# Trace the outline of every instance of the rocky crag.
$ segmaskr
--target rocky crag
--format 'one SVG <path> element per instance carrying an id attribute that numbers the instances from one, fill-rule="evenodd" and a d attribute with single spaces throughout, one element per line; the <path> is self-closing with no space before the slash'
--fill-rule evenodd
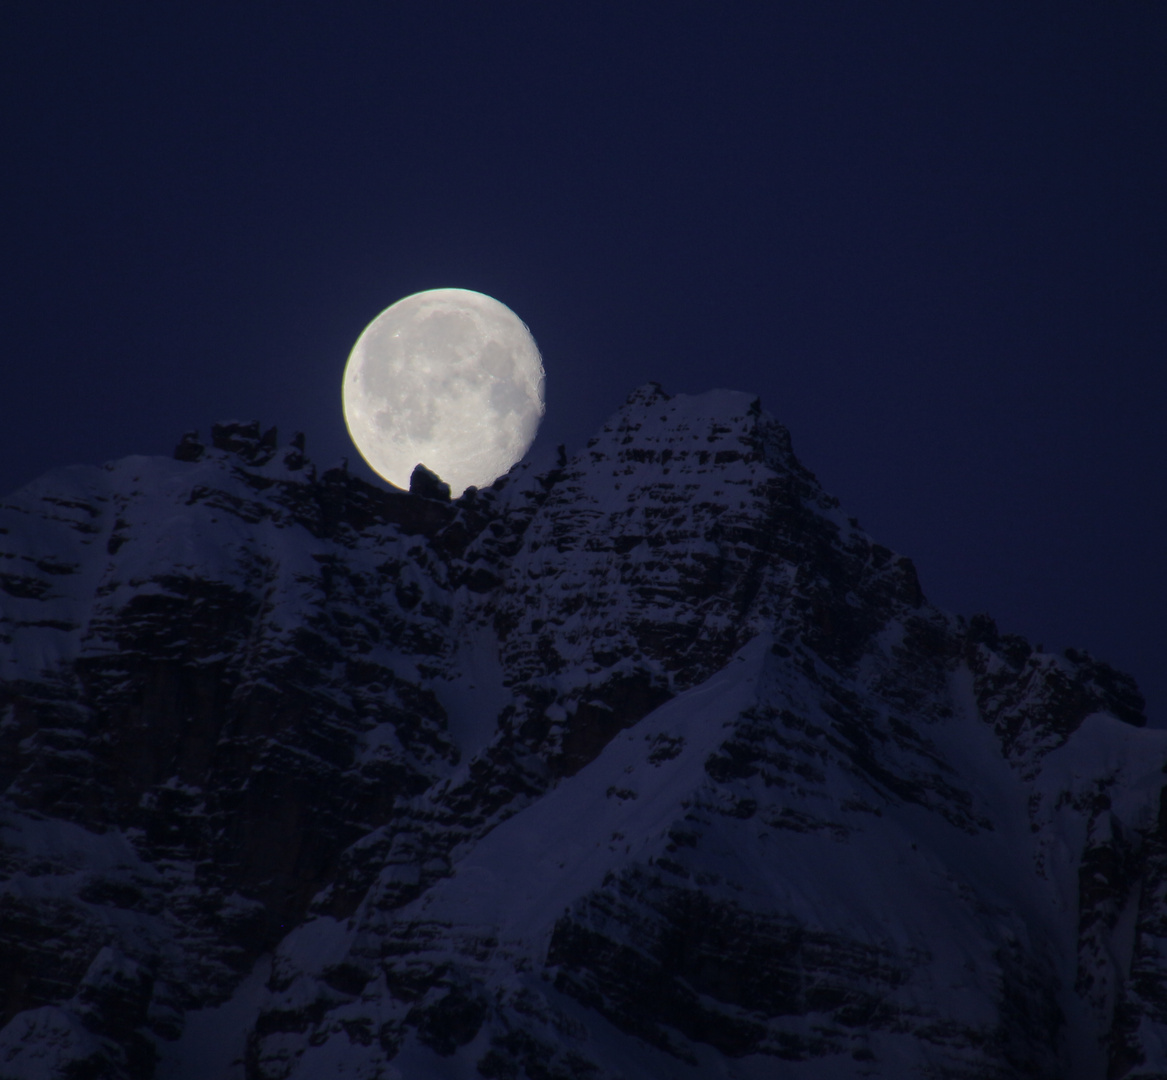
<path id="1" fill-rule="evenodd" d="M 49 474 L 0 507 L 0 1020 L 0 1078 L 304 1079 L 329 1077 L 656 1080 L 679 1077 L 1167 1078 L 1167 732 L 1148 729 L 1133 680 L 1081 652 L 1046 653 L 978 618 L 953 617 L 928 604 L 911 563 L 869 539 L 795 458 L 786 431 L 745 394 L 670 395 L 642 387 L 583 450 L 542 475 L 527 467 L 452 501 L 424 475 L 411 493 L 380 490 L 338 469 L 317 473 L 298 437 L 285 445 L 257 424 L 217 424 L 207 445 L 188 434 L 170 459 L 140 457 Z"/>

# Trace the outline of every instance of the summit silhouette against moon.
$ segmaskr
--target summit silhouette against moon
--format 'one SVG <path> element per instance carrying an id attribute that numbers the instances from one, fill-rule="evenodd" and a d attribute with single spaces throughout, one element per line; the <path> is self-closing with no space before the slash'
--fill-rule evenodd
<path id="1" fill-rule="evenodd" d="M 544 412 L 544 368 L 534 340 L 521 318 L 500 302 L 476 291 L 450 288 L 414 293 L 387 308 L 363 331 L 350 354 L 343 380 L 343 409 L 349 433 L 365 460 L 382 478 L 405 489 L 416 466 L 422 464 L 448 482 L 455 496 L 469 486 L 485 486 L 507 471 L 530 447 Z"/>

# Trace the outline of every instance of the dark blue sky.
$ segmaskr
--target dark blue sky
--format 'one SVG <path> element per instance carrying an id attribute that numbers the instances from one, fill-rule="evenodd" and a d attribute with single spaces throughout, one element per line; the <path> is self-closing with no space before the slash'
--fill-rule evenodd
<path id="1" fill-rule="evenodd" d="M 448 284 L 482 290 L 510 305 L 533 329 L 548 367 L 548 413 L 538 445 L 580 445 L 635 385 L 652 378 L 685 393 L 721 386 L 754 391 L 792 431 L 798 453 L 875 537 L 916 559 L 929 598 L 954 611 L 991 611 L 1002 626 L 1050 646 L 1080 645 L 1137 675 L 1161 724 L 1167 722 L 1165 516 L 1167 462 L 1167 7 L 1157 2 L 1040 3 L 538 4 L 528 3 L 145 4 L 8 6 L 0 18 L 0 83 L 3 87 L 4 358 L 0 365 L 0 492 L 61 464 L 169 451 L 184 430 L 239 416 L 306 431 L 310 453 L 325 465 L 350 454 L 338 398 L 349 346 L 376 312 L 407 293 Z"/>

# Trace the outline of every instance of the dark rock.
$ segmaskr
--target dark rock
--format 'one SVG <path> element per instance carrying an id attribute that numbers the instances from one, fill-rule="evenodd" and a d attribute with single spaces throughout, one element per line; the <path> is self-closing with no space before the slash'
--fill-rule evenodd
<path id="1" fill-rule="evenodd" d="M 410 475 L 409 493 L 425 498 L 449 503 L 451 496 L 449 485 L 442 481 L 438 476 L 423 465 L 419 463 Z"/>
<path id="2" fill-rule="evenodd" d="M 275 455 L 278 439 L 277 430 L 274 426 L 261 434 L 260 423 L 256 421 L 244 422 L 231 421 L 212 424 L 212 445 L 217 449 L 235 454 L 247 464 L 256 467 L 266 464 Z"/>
<path id="3" fill-rule="evenodd" d="M 471 1041 L 480 1030 L 487 1011 L 486 1001 L 470 987 L 454 986 L 430 1003 L 415 1005 L 407 1016 L 407 1023 L 416 1029 L 419 1040 L 442 1056 L 450 1056 L 460 1047 Z"/>
<path id="4" fill-rule="evenodd" d="M 174 458 L 179 461 L 190 462 L 196 462 L 204 456 L 206 448 L 199 440 L 197 431 L 192 430 L 185 433 L 174 451 Z"/>

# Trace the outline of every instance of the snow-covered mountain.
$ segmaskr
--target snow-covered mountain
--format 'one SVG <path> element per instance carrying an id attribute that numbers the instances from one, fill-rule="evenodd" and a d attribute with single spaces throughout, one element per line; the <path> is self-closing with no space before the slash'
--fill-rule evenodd
<path id="1" fill-rule="evenodd" d="M 494 1078 L 498 1080 L 664 1080 L 668 1078 L 1167 1078 L 1167 732 L 1148 729 L 1133 680 L 1083 653 L 1045 654 L 980 617 L 952 617 L 927 603 L 911 563 L 869 539 L 796 459 L 786 431 L 745 394 L 674 396 L 644 386 L 581 452 L 540 476 L 528 467 L 454 502 L 376 488 L 337 469 L 317 475 L 298 436 L 287 446 L 257 424 L 217 424 L 209 446 L 188 434 L 170 459 L 140 457 L 49 474 L 0 508 L 0 974 L 4 992 L 0 1078 Z"/>

